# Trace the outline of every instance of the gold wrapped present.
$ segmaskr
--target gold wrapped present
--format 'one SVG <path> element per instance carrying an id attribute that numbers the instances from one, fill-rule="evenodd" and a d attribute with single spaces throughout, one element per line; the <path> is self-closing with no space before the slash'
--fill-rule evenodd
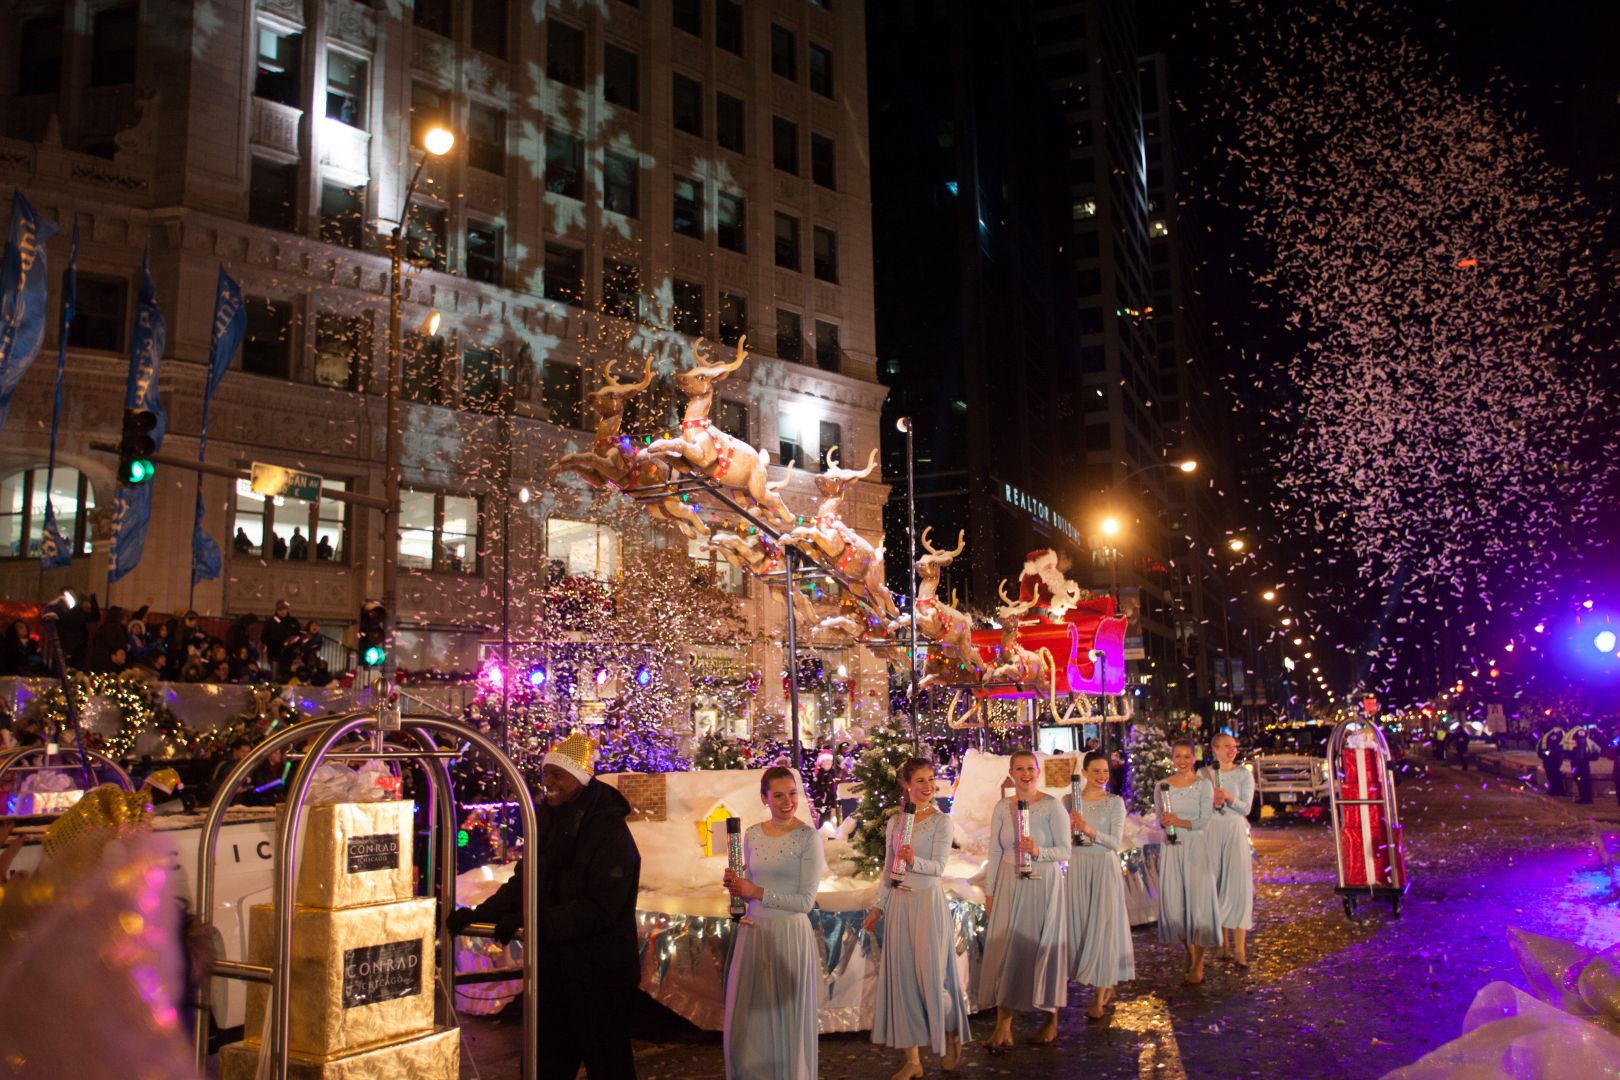
<path id="1" fill-rule="evenodd" d="M 333 911 L 297 906 L 293 914 L 289 1046 L 293 1052 L 321 1061 L 366 1047 L 428 1032 L 434 1025 L 435 919 L 436 899 L 419 899 Z M 270 905 L 254 905 L 250 911 L 248 958 L 252 963 L 271 964 L 276 926 Z M 264 984 L 248 983 L 244 1032 L 255 1042 L 263 1028 L 269 988 Z"/>
<path id="2" fill-rule="evenodd" d="M 325 1060 L 294 1054 L 289 1059 L 288 1080 L 456 1080 L 459 1076 L 459 1029 L 445 1028 L 431 1033 Z M 221 1047 L 219 1080 L 255 1080 L 260 1049 L 258 1043 L 238 1042 Z"/>
<path id="3" fill-rule="evenodd" d="M 412 844 L 414 804 L 409 799 L 372 802 L 312 804 L 306 808 L 303 849 L 299 858 L 296 903 L 311 907 L 334 909 L 408 899 L 414 895 Z"/>

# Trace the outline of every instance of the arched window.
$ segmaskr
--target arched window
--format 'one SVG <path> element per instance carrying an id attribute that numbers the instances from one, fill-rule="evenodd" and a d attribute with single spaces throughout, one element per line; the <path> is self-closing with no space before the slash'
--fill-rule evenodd
<path id="1" fill-rule="evenodd" d="M 47 467 L 41 466 L 11 474 L 0 481 L 0 558 L 39 558 L 45 518 Z M 58 466 L 52 478 L 51 497 L 59 530 L 75 556 L 88 554 L 92 548 L 88 513 L 95 507 L 94 490 L 87 477 L 75 468 Z"/>

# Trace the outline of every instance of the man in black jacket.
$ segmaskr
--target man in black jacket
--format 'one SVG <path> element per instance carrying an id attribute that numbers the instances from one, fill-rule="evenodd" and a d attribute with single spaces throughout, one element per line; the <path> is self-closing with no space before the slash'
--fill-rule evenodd
<path id="1" fill-rule="evenodd" d="M 301 632 L 300 622 L 291 615 L 289 603 L 283 598 L 277 602 L 273 616 L 265 622 L 260 638 L 264 656 L 272 669 L 273 677 L 278 682 L 287 681 L 288 668 L 291 657 L 287 655 L 286 644 L 293 637 Z"/>
<path id="2" fill-rule="evenodd" d="M 537 949 L 540 1027 L 537 1057 L 539 1077 L 573 1080 L 582 1063 L 590 1080 L 634 1078 L 629 1021 L 640 973 L 635 912 L 641 859 L 626 821 L 630 806 L 617 790 L 593 778 L 594 742 L 576 732 L 551 749 L 543 759 L 541 774 L 545 802 L 538 812 L 538 835 L 530 854 L 539 860 L 539 898 L 534 906 L 521 902 L 521 867 L 503 887 L 477 908 L 456 910 L 449 918 L 450 931 L 458 932 L 471 922 L 494 922 L 497 940 L 510 941 L 520 926 L 529 927 L 524 947 Z"/>

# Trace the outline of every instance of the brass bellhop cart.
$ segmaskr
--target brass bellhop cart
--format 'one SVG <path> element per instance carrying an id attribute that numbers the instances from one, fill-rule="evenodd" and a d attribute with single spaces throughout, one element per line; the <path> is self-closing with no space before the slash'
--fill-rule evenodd
<path id="1" fill-rule="evenodd" d="M 435 1021 L 444 1028 L 456 1027 L 454 947 L 443 917 L 455 907 L 457 817 L 448 766 L 471 751 L 489 760 L 512 789 L 526 840 L 537 836 L 535 805 L 519 770 L 492 740 L 464 725 L 435 717 L 404 718 L 385 694 L 379 708 L 312 719 L 274 733 L 238 763 L 223 784 L 209 810 L 200 838 L 197 868 L 197 913 L 207 921 L 213 912 L 216 882 L 216 847 L 225 812 L 249 776 L 279 751 L 298 764 L 284 803 L 273 863 L 274 945 L 270 964 L 218 959 L 204 973 L 204 1002 L 209 978 L 232 978 L 269 986 L 264 1040 L 271 1080 L 286 1080 L 290 1063 L 289 1040 L 295 887 L 300 853 L 295 842 L 306 816 L 306 800 L 317 769 L 325 763 L 379 761 L 414 764 L 422 774 L 427 830 L 426 881 L 437 884 L 439 907 L 434 923 L 437 983 Z M 525 1045 L 534 1047 L 538 1029 L 536 950 L 525 948 L 521 971 L 470 973 L 466 981 L 485 981 L 492 975 L 523 980 Z M 205 1070 L 208 1053 L 209 1010 L 197 1008 L 194 1036 L 199 1073 Z M 524 859 L 522 866 L 524 895 L 537 896 L 538 868 L 534 859 Z M 536 1078 L 536 1061 L 530 1052 L 523 1063 L 523 1080 Z"/>

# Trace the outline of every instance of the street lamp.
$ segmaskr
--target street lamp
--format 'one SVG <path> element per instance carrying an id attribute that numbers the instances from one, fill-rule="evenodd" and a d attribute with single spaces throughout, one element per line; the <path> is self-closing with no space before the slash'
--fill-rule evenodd
<path id="1" fill-rule="evenodd" d="M 1267 589 L 1262 594 L 1262 599 L 1268 602 L 1273 602 L 1276 600 L 1277 594 L 1274 590 Z"/>
<path id="2" fill-rule="evenodd" d="M 916 545 L 913 422 L 909 415 L 896 419 L 896 429 L 905 435 L 907 482 L 907 515 L 908 561 L 910 582 L 909 609 L 909 645 L 910 669 L 909 711 L 913 749 L 918 749 L 917 699 L 918 689 L 917 619 L 916 600 L 919 586 L 918 582 Z"/>
<path id="3" fill-rule="evenodd" d="M 404 259 L 404 232 L 412 199 L 429 156 L 442 157 L 454 149 L 455 135 L 443 127 L 434 127 L 426 132 L 423 141 L 425 152 L 415 168 L 405 192 L 399 217 L 390 236 L 388 376 L 385 401 L 385 424 L 384 527 L 382 588 L 387 652 L 380 674 L 385 686 L 392 686 L 397 665 L 395 637 L 399 619 L 397 572 L 399 538 L 401 433 L 398 412 L 401 369 L 402 268 Z M 430 335 L 437 332 L 439 321 L 438 312 L 432 312 L 423 328 Z"/>
<path id="4" fill-rule="evenodd" d="M 1227 547 L 1234 553 L 1240 553 L 1244 551 L 1246 547 L 1246 542 L 1240 537 L 1233 537 L 1228 542 Z"/>

